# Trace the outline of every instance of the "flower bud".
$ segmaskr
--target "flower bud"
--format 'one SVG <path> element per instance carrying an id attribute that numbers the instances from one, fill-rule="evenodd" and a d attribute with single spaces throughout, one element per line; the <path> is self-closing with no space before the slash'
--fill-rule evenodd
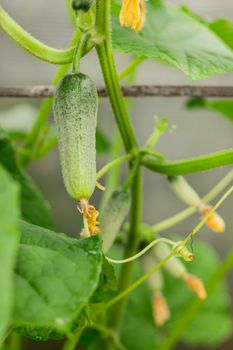
<path id="1" fill-rule="evenodd" d="M 222 217 L 219 215 L 214 211 L 210 213 L 211 209 L 212 211 L 212 206 L 210 205 L 202 205 L 200 208 L 201 215 L 204 217 L 205 217 L 209 214 L 208 218 L 206 222 L 207 226 L 213 231 L 217 233 L 223 233 L 225 230 L 225 223 Z"/>
<path id="2" fill-rule="evenodd" d="M 186 283 L 189 288 L 197 295 L 199 299 L 204 300 L 206 299 L 207 295 L 204 284 L 203 283 L 199 278 L 195 276 L 188 273 L 186 273 L 183 275 L 183 279 Z"/>
<path id="3" fill-rule="evenodd" d="M 147 282 L 149 286 L 152 291 L 158 291 L 162 289 L 163 287 L 163 276 L 161 270 L 156 270 L 147 280 Z M 151 252 L 148 253 L 142 256 L 141 260 L 141 264 L 143 271 L 145 274 L 149 272 L 155 266 L 157 262 L 154 256 Z"/>
<path id="4" fill-rule="evenodd" d="M 183 176 L 169 176 L 168 179 L 171 188 L 180 199 L 186 204 L 190 206 L 199 207 L 201 204 L 201 199 L 197 193 L 195 191 L 188 183 Z"/>
<path id="5" fill-rule="evenodd" d="M 179 241 L 181 242 L 178 242 L 174 245 L 173 250 L 175 254 L 177 257 L 181 257 L 186 261 L 193 261 L 195 258 L 194 254 L 188 250 L 188 249 L 184 243 L 182 242 L 184 241 Z"/>
<path id="6" fill-rule="evenodd" d="M 156 292 L 155 293 L 152 302 L 152 308 L 153 318 L 156 325 L 156 326 L 161 327 L 170 317 L 170 313 L 169 308 L 165 299 L 162 293 L 158 291 Z"/>
<path id="7" fill-rule="evenodd" d="M 176 278 L 181 278 L 184 274 L 186 271 L 186 269 L 182 262 L 178 258 L 173 256 L 165 263 L 163 267 L 166 269 L 169 274 Z M 169 248 L 167 244 L 163 243 L 159 243 L 153 248 L 153 252 L 157 260 L 159 261 L 163 259 L 171 253 L 171 249 Z"/>
<path id="8" fill-rule="evenodd" d="M 118 189 L 114 190 L 103 209 L 100 216 L 100 228 L 101 234 L 103 238 L 103 252 L 106 253 L 110 249 L 113 244 L 116 237 L 119 232 L 121 227 L 127 216 L 129 212 L 131 199 L 129 191 L 122 189 L 124 188 L 120 188 Z"/>

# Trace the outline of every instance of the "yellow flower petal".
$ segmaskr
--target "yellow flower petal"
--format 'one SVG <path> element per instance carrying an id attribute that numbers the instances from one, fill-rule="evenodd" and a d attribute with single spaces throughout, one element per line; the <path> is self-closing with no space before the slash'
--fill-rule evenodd
<path id="1" fill-rule="evenodd" d="M 122 5 L 122 7 L 120 13 L 120 22 L 121 26 L 131 27 L 133 29 L 137 32 L 141 30 L 144 24 L 145 20 L 145 6 L 143 0 L 123 0 Z"/>

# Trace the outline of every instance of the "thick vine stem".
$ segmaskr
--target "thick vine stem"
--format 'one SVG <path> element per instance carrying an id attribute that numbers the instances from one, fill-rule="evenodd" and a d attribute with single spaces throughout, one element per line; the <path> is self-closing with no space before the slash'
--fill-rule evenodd
<path id="1" fill-rule="evenodd" d="M 127 153 L 136 151 L 138 153 L 138 144 L 129 119 L 124 99 L 120 87 L 117 73 L 115 68 L 112 50 L 110 34 L 110 0 L 96 0 L 96 23 L 97 35 L 103 38 L 96 48 L 107 90 L 112 107 L 123 141 Z M 141 212 L 141 172 L 139 167 L 137 174 L 131 186 L 132 200 L 130 224 L 124 255 L 125 258 L 136 253 L 139 237 L 138 237 Z M 133 268 L 133 261 L 122 267 L 119 279 L 119 292 L 127 288 L 131 281 Z M 110 325 L 114 328 L 118 328 L 124 311 L 126 299 L 124 298 L 116 306 L 114 312 L 114 316 L 111 320 Z"/>
<path id="2" fill-rule="evenodd" d="M 233 149 L 229 149 L 206 155 L 195 157 L 194 158 L 177 161 L 157 161 L 150 157 L 146 157 L 142 160 L 142 164 L 148 168 L 154 171 L 162 174 L 171 175 L 181 175 L 191 173 L 199 172 L 220 167 L 223 166 L 233 164 Z"/>
<path id="3" fill-rule="evenodd" d="M 0 25 L 1 29 L 19 45 L 26 50 L 36 57 L 47 62 L 54 64 L 66 64 L 72 62 L 73 57 L 75 48 L 75 45 L 65 50 L 52 48 L 46 45 L 31 35 L 14 20 L 9 15 L 0 5 Z M 94 47 L 94 43 L 90 41 L 86 47 L 85 55 L 89 51 Z"/>
<path id="4" fill-rule="evenodd" d="M 96 22 L 97 36 L 104 38 L 100 42 L 96 47 L 101 67 L 107 90 L 112 106 L 117 123 L 127 152 L 131 151 L 134 148 L 138 147 L 136 138 L 131 125 L 121 90 L 119 83 L 112 52 L 112 48 L 110 34 L 110 0 L 97 0 L 96 5 Z"/>

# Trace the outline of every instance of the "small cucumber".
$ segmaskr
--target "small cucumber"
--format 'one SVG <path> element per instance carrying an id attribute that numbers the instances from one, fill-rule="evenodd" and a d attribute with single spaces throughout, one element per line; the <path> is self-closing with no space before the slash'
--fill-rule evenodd
<path id="1" fill-rule="evenodd" d="M 94 1 L 95 0 L 73 0 L 72 3 L 72 7 L 74 11 L 84 10 L 82 11 L 87 12 L 90 8 L 92 5 Z"/>
<path id="2" fill-rule="evenodd" d="M 119 188 L 114 191 L 111 195 L 106 204 L 100 216 L 100 232 L 103 238 L 103 252 L 106 253 L 111 247 L 121 227 L 129 212 L 130 204 L 130 195 L 129 191 Z"/>
<path id="3" fill-rule="evenodd" d="M 92 80 L 87 76 L 81 73 L 76 74 L 72 73 L 65 76 L 60 82 L 55 93 L 54 106 L 54 115 L 58 130 L 58 143 L 62 172 L 65 186 L 67 191 L 71 197 L 79 201 L 82 199 L 89 199 L 94 191 L 96 183 L 96 151 L 95 138 L 97 118 L 97 107 L 98 103 L 96 86 Z"/>

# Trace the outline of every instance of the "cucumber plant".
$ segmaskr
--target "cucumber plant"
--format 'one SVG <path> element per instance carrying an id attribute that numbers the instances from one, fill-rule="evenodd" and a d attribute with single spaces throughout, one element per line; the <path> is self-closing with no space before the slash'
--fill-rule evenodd
<path id="1" fill-rule="evenodd" d="M 122 4 L 108 0 L 73 0 L 66 3 L 74 28 L 74 34 L 67 49 L 55 49 L 37 40 L 16 22 L 4 9 L 0 6 L 0 25 L 3 32 L 31 54 L 47 63 L 60 65 L 53 82 L 55 89 L 54 98 L 45 99 L 40 107 L 34 124 L 27 134 L 0 129 L 0 267 L 2 284 L 0 291 L 0 349 L 23 350 L 26 337 L 39 341 L 53 340 L 51 347 L 65 350 L 84 349 L 105 349 L 164 350 L 175 349 L 179 341 L 198 346 L 205 345 L 216 346 L 232 335 L 233 318 L 229 310 L 229 294 L 223 279 L 233 266 L 233 249 L 222 262 L 211 245 L 196 240 L 196 236 L 205 224 L 217 234 L 226 234 L 229 226 L 218 213 L 218 208 L 233 192 L 233 170 L 229 171 L 204 197 L 200 196 L 183 175 L 214 169 L 233 164 L 233 148 L 187 159 L 170 161 L 157 150 L 157 142 L 170 127 L 165 118 L 158 119 L 144 146 L 140 145 L 130 118 L 130 107 L 125 101 L 119 81 L 126 78 L 131 85 L 141 63 L 148 58 L 169 63 L 193 79 L 200 79 L 233 70 L 233 48 L 229 39 L 233 24 L 221 20 L 210 23 L 186 8 L 172 7 L 162 0 L 122 0 Z M 76 201 L 78 215 L 83 215 L 83 224 L 79 234 L 72 238 L 65 234 L 54 232 L 50 207 L 31 178 L 26 173 L 26 166 L 48 154 L 58 144 L 62 176 L 67 193 Z M 153 225 L 143 224 L 142 211 L 143 198 L 142 187 L 143 167 L 165 176 L 172 191 L 188 207 L 184 210 Z M 82 61 L 90 50 L 95 49 L 117 126 L 117 134 L 111 143 L 101 132 L 101 122 L 97 126 L 98 96 L 96 84 L 89 73 L 82 71 Z M 196 212 L 202 216 L 184 237 L 162 237 L 163 231 L 172 228 Z M 231 101 L 213 103 L 201 99 L 188 104 L 220 111 L 232 122 Z M 132 62 L 119 74 L 116 69 L 113 51 L 133 54 Z M 109 162 L 96 171 L 96 156 L 100 150 L 109 154 Z M 95 206 L 95 187 L 102 190 L 100 203 Z M 52 108 L 57 129 L 54 136 L 52 123 L 48 118 Z M 210 204 L 224 189 L 225 191 L 216 203 Z M 119 166 L 128 163 L 127 174 Z"/>

